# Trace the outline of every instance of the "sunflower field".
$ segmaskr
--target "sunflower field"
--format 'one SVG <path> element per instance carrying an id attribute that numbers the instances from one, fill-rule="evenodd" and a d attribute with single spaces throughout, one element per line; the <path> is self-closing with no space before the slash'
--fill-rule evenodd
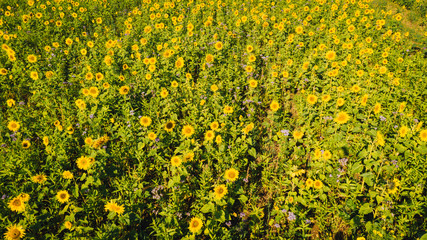
<path id="1" fill-rule="evenodd" d="M 371 0 L 77 0 L 0 0 L 0 237 L 7 239 L 396 239 L 427 239 L 427 16 L 416 31 L 409 31 L 401 23 L 406 19 L 404 13 L 375 7 Z M 427 2 L 419 0 L 410 3 L 413 8 L 426 9 Z"/>

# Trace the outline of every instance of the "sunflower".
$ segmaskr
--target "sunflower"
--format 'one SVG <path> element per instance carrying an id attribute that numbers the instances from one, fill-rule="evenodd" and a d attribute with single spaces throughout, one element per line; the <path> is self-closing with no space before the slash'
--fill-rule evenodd
<path id="1" fill-rule="evenodd" d="M 406 126 L 402 126 L 398 131 L 400 137 L 405 137 L 408 132 L 409 132 L 409 128 Z"/>
<path id="2" fill-rule="evenodd" d="M 39 78 L 38 73 L 39 72 L 33 71 L 29 73 L 31 74 L 30 75 L 31 79 L 36 80 L 40 79 Z"/>
<path id="3" fill-rule="evenodd" d="M 229 114 L 233 113 L 233 107 L 229 106 L 225 106 L 223 110 L 225 114 Z"/>
<path id="4" fill-rule="evenodd" d="M 419 138 L 420 136 L 421 141 L 422 141 L 426 142 L 427 140 L 427 130 L 422 130 L 420 133 Z"/>
<path id="5" fill-rule="evenodd" d="M 168 96 L 168 92 L 167 89 L 163 88 L 161 91 L 160 95 L 162 98 L 166 98 Z"/>
<path id="6" fill-rule="evenodd" d="M 210 87 L 211 91 L 215 92 L 219 89 L 217 85 L 215 84 Z"/>
<path id="7" fill-rule="evenodd" d="M 149 134 L 148 132 L 148 138 L 153 141 L 157 138 L 157 136 L 154 132 L 150 132 Z"/>
<path id="8" fill-rule="evenodd" d="M 256 60 L 256 56 L 252 54 L 252 56 L 251 54 L 248 58 L 249 62 L 255 62 Z"/>
<path id="9" fill-rule="evenodd" d="M 351 89 L 352 92 L 356 92 L 356 93 L 360 91 L 361 89 L 358 85 L 354 85 Z"/>
<path id="10" fill-rule="evenodd" d="M 65 221 L 64 223 L 64 227 L 70 230 L 71 230 L 72 226 L 72 223 L 69 221 Z"/>
<path id="11" fill-rule="evenodd" d="M 225 171 L 225 173 L 224 178 L 229 181 L 233 182 L 237 180 L 239 175 L 239 173 L 236 169 L 232 168 L 231 168 Z"/>
<path id="12" fill-rule="evenodd" d="M 23 200 L 19 197 L 16 197 L 12 199 L 8 204 L 9 207 L 12 211 L 21 212 L 25 211 L 25 204 Z"/>
<path id="13" fill-rule="evenodd" d="M 363 106 L 366 106 L 368 98 L 368 96 L 366 93 L 361 99 L 361 103 L 359 103 Z"/>
<path id="14" fill-rule="evenodd" d="M 218 145 L 219 144 L 222 142 L 222 138 L 221 135 L 217 135 L 215 139 L 215 141 Z"/>
<path id="15" fill-rule="evenodd" d="M 312 179 L 308 178 L 306 181 L 305 186 L 306 184 L 306 188 L 309 188 L 313 186 L 314 181 Z"/>
<path id="16" fill-rule="evenodd" d="M 24 140 L 22 143 L 22 147 L 25 149 L 28 149 L 31 145 L 31 144 L 28 140 Z"/>
<path id="17" fill-rule="evenodd" d="M 314 152 L 313 159 L 317 160 L 321 158 L 322 157 L 322 153 L 320 149 L 316 149 Z"/>
<path id="18" fill-rule="evenodd" d="M 221 50 L 223 47 L 223 43 L 220 41 L 219 41 L 215 43 L 214 46 L 216 50 Z"/>
<path id="19" fill-rule="evenodd" d="M 206 62 L 208 63 L 212 63 L 214 60 L 214 56 L 211 54 L 207 54 L 206 57 Z"/>
<path id="20" fill-rule="evenodd" d="M 242 131 L 245 133 L 243 134 L 247 134 L 254 129 L 254 123 L 252 123 L 248 124 Z"/>
<path id="21" fill-rule="evenodd" d="M 327 102 L 331 100 L 331 97 L 328 93 L 327 95 L 323 95 L 321 99 L 322 99 L 323 102 Z"/>
<path id="22" fill-rule="evenodd" d="M 21 193 L 18 197 L 24 202 L 25 202 L 29 201 L 30 197 L 30 195 L 26 193 Z"/>
<path id="23" fill-rule="evenodd" d="M 120 215 L 124 213 L 124 207 L 120 205 L 119 205 L 112 200 L 110 201 L 106 204 L 105 205 L 105 211 L 108 211 L 115 212 L 115 213 Z"/>
<path id="24" fill-rule="evenodd" d="M 99 91 L 97 87 L 90 87 L 89 90 L 89 95 L 90 95 L 95 98 L 99 95 Z"/>
<path id="25" fill-rule="evenodd" d="M 142 126 L 146 127 L 150 126 L 152 122 L 151 118 L 147 116 L 144 116 L 140 118 L 140 121 L 139 121 Z"/>
<path id="26" fill-rule="evenodd" d="M 214 192 L 215 198 L 219 200 L 220 199 L 224 197 L 228 192 L 227 187 L 224 185 L 220 185 L 214 188 Z"/>
<path id="27" fill-rule="evenodd" d="M 175 127 L 175 122 L 173 121 L 169 121 L 165 124 L 164 129 L 168 132 L 172 132 L 174 127 Z"/>
<path id="28" fill-rule="evenodd" d="M 253 51 L 254 49 L 255 48 L 251 45 L 247 45 L 246 47 L 246 51 L 249 53 Z"/>
<path id="29" fill-rule="evenodd" d="M 249 85 L 252 89 L 253 88 L 257 87 L 258 82 L 256 80 L 252 79 L 250 80 L 249 81 Z"/>
<path id="30" fill-rule="evenodd" d="M 65 190 L 61 190 L 63 191 L 59 191 L 56 196 L 57 200 L 61 203 L 69 202 L 68 201 L 70 196 L 69 195 L 67 191 Z"/>
<path id="31" fill-rule="evenodd" d="M 196 233 L 203 227 L 203 223 L 201 219 L 197 217 L 193 217 L 190 222 L 189 227 L 190 232 L 195 233 Z"/>
<path id="32" fill-rule="evenodd" d="M 7 231 L 4 235 L 5 239 L 8 240 L 17 240 L 23 238 L 25 234 L 25 230 L 22 226 L 18 225 L 14 224 L 16 225 L 12 225 L 8 227 L 7 226 Z"/>
<path id="33" fill-rule="evenodd" d="M 173 88 L 177 88 L 179 84 L 178 83 L 177 81 L 172 81 L 171 85 Z"/>
<path id="34" fill-rule="evenodd" d="M 211 141 L 215 138 L 215 134 L 213 130 L 208 130 L 205 134 L 205 138 L 207 141 Z"/>
<path id="35" fill-rule="evenodd" d="M 4 68 L 0 68 L 0 75 L 6 75 L 8 71 Z"/>
<path id="36" fill-rule="evenodd" d="M 377 114 L 381 111 L 382 108 L 380 103 L 376 103 L 374 107 L 374 113 Z"/>
<path id="37" fill-rule="evenodd" d="M 171 159 L 171 165 L 176 167 L 180 166 L 182 162 L 181 158 L 177 156 L 173 156 Z"/>
<path id="38" fill-rule="evenodd" d="M 376 137 L 377 141 L 377 142 L 380 146 L 384 146 L 385 144 L 384 136 L 382 135 L 380 131 L 377 131 Z"/>
<path id="39" fill-rule="evenodd" d="M 388 190 L 387 188 L 389 194 L 393 194 L 397 193 L 398 189 L 399 186 L 401 185 L 399 180 L 397 179 L 393 179 L 393 181 L 389 182 L 387 186 Z"/>
<path id="40" fill-rule="evenodd" d="M 129 87 L 127 86 L 122 86 L 119 91 L 119 92 L 121 95 L 125 95 L 128 94 L 129 90 Z"/>
<path id="41" fill-rule="evenodd" d="M 88 158 L 84 156 L 81 157 L 76 160 L 77 166 L 80 169 L 84 170 L 88 170 L 91 165 L 89 158 Z"/>
<path id="42" fill-rule="evenodd" d="M 104 62 L 107 66 L 111 66 L 111 65 L 113 62 L 113 58 L 109 55 L 108 55 L 104 57 Z"/>
<path id="43" fill-rule="evenodd" d="M 49 139 L 48 136 L 44 136 L 42 139 L 43 141 L 43 143 L 46 147 L 49 143 Z"/>
<path id="44" fill-rule="evenodd" d="M 329 150 L 325 150 L 323 153 L 323 158 L 326 160 L 328 160 L 332 158 L 332 155 L 330 151 Z"/>
<path id="45" fill-rule="evenodd" d="M 14 121 L 10 121 L 8 124 L 8 128 L 10 131 L 14 131 L 14 132 L 19 130 L 20 126 L 19 122 Z"/>
<path id="46" fill-rule="evenodd" d="M 210 128 L 215 131 L 216 130 L 219 128 L 219 123 L 216 121 L 215 121 L 210 124 Z"/>
<path id="47" fill-rule="evenodd" d="M 337 101 L 337 106 L 339 107 L 344 105 L 345 101 L 343 98 L 338 98 Z"/>
<path id="48" fill-rule="evenodd" d="M 28 62 L 33 63 L 37 62 L 37 57 L 34 55 L 32 54 L 27 57 Z"/>
<path id="49" fill-rule="evenodd" d="M 343 112 L 339 112 L 337 116 L 337 117 L 333 120 L 339 124 L 343 124 L 347 122 L 350 118 L 350 117 L 347 113 L 342 111 Z"/>
<path id="50" fill-rule="evenodd" d="M 317 102 L 318 97 L 314 95 L 310 94 L 309 96 L 308 94 L 307 101 L 308 103 L 313 105 L 314 104 Z"/>
<path id="51" fill-rule="evenodd" d="M 303 32 L 303 27 L 302 26 L 298 26 L 295 28 L 295 32 L 298 34 L 302 34 Z"/>
<path id="52" fill-rule="evenodd" d="M 319 180 L 315 180 L 313 183 L 313 187 L 317 189 L 321 189 L 323 187 L 323 183 Z"/>
<path id="53" fill-rule="evenodd" d="M 399 104 L 399 107 L 398 112 L 403 112 L 406 106 L 406 102 L 403 102 Z"/>
<path id="54" fill-rule="evenodd" d="M 85 78 L 87 80 L 92 80 L 94 76 L 93 75 L 91 72 L 87 72 L 89 73 L 86 73 Z"/>
<path id="55" fill-rule="evenodd" d="M 69 171 L 64 171 L 62 175 L 63 178 L 66 179 L 73 179 L 74 176 L 72 175 L 74 174 Z"/>
<path id="56" fill-rule="evenodd" d="M 270 105 L 270 109 L 274 112 L 275 112 L 280 108 L 280 104 L 275 100 L 273 100 Z"/>
<path id="57" fill-rule="evenodd" d="M 301 139 L 303 137 L 304 133 L 301 131 L 295 130 L 293 133 L 293 137 L 296 139 Z"/>
<path id="58" fill-rule="evenodd" d="M 38 174 L 40 175 L 33 176 L 31 180 L 36 183 L 43 184 L 47 179 L 46 175 L 42 174 Z"/>
<path id="59" fill-rule="evenodd" d="M 192 161 L 194 158 L 194 153 L 193 152 L 189 152 L 184 155 L 184 159 L 182 160 L 187 161 Z"/>
<path id="60" fill-rule="evenodd" d="M 335 51 L 328 51 L 325 56 L 326 59 L 331 61 L 335 59 L 336 58 L 336 54 Z"/>
<path id="61" fill-rule="evenodd" d="M 181 57 L 180 57 L 176 60 L 175 65 L 175 66 L 177 69 L 181 69 L 184 65 L 184 59 Z"/>
<path id="62" fill-rule="evenodd" d="M 186 137 L 191 137 L 191 135 L 193 135 L 195 131 L 193 127 L 191 125 L 187 125 L 185 126 L 184 126 L 182 130 L 182 134 Z"/>

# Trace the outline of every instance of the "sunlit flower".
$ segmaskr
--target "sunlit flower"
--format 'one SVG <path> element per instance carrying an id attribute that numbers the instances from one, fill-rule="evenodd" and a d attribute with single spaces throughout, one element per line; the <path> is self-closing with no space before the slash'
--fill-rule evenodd
<path id="1" fill-rule="evenodd" d="M 228 191 L 226 186 L 224 185 L 219 185 L 214 188 L 214 192 L 215 198 L 219 200 L 220 199 L 221 199 L 226 195 Z"/>

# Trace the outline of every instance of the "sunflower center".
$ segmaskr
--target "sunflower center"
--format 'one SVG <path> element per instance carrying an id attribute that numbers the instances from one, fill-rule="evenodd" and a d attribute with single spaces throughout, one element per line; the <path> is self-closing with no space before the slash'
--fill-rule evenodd
<path id="1" fill-rule="evenodd" d="M 200 224 L 196 221 L 194 221 L 192 224 L 193 227 L 195 228 Z"/>
<path id="2" fill-rule="evenodd" d="M 63 199 L 67 198 L 66 197 L 66 195 L 67 194 L 64 193 L 60 194 L 60 198 Z"/>
<path id="3" fill-rule="evenodd" d="M 12 237 L 12 239 L 19 239 L 21 235 L 21 232 L 17 229 L 12 229 L 10 233 L 10 234 Z"/>
<path id="4" fill-rule="evenodd" d="M 232 172 L 228 174 L 229 178 L 235 178 L 235 174 L 236 173 Z"/>
<path id="5" fill-rule="evenodd" d="M 171 129 L 173 127 L 173 123 L 169 122 L 166 124 L 166 128 Z"/>
<path id="6" fill-rule="evenodd" d="M 13 205 L 18 207 L 21 206 L 22 203 L 21 202 L 19 199 L 15 199 L 12 203 Z"/>
<path id="7" fill-rule="evenodd" d="M 218 191 L 219 194 L 221 194 L 225 191 L 224 190 L 223 188 L 219 188 Z"/>

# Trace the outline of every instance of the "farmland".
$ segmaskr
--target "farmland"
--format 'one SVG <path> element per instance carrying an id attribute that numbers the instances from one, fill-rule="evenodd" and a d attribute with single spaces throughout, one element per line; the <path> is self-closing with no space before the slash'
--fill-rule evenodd
<path id="1" fill-rule="evenodd" d="M 269 0 L 166 1 L 40 0 L 17 1 L 2 0 L 0 6 L 0 235 L 6 239 L 358 239 L 414 239 L 426 237 L 427 219 L 427 53 L 426 2 L 422 1 L 348 0 L 273 1 Z"/>

